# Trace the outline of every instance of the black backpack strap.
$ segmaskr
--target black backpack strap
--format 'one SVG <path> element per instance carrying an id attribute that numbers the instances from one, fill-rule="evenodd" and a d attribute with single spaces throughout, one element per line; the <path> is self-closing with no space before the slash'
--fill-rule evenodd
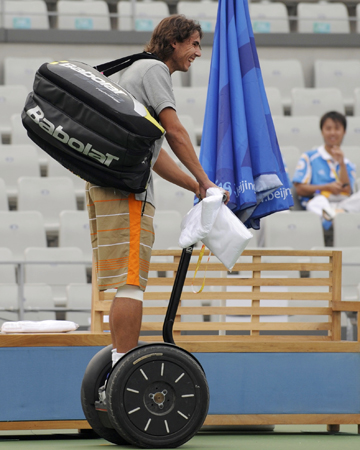
<path id="1" fill-rule="evenodd" d="M 142 52 L 125 57 L 95 66 L 93 67 L 104 75 L 108 77 L 128 67 L 136 61 L 142 59 L 155 59 L 160 61 L 158 57 L 151 53 L 147 52 Z"/>

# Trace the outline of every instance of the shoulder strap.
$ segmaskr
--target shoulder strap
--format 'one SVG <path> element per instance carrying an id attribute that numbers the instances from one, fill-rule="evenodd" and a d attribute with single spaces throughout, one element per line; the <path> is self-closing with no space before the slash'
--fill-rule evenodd
<path id="1" fill-rule="evenodd" d="M 97 70 L 102 73 L 106 76 L 110 76 L 128 67 L 136 61 L 142 59 L 155 59 L 161 61 L 158 57 L 151 53 L 147 52 L 141 52 L 143 53 L 138 53 L 105 63 L 99 65 L 94 67 Z"/>

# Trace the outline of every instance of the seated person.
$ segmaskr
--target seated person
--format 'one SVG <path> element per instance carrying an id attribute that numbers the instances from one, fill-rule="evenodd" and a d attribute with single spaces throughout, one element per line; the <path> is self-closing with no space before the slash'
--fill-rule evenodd
<path id="1" fill-rule="evenodd" d="M 292 180 L 301 204 L 306 210 L 314 212 L 325 219 L 323 223 L 325 228 L 329 228 L 335 215 L 340 212 L 360 212 L 360 192 L 354 193 L 355 167 L 345 156 L 341 148 L 342 141 L 346 131 L 346 117 L 340 113 L 332 111 L 323 115 L 320 121 L 320 129 L 325 143 L 319 147 L 302 154 L 297 166 Z"/>

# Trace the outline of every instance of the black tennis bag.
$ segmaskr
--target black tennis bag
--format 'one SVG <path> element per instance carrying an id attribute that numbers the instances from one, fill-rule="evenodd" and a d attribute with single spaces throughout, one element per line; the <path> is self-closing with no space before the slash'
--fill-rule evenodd
<path id="1" fill-rule="evenodd" d="M 119 85 L 107 77 L 121 70 L 139 59 L 157 59 L 154 55 L 144 52 L 103 64 L 94 68 L 84 63 L 72 61 L 62 61 L 42 64 L 36 73 L 32 92 L 28 96 L 22 114 L 22 121 L 30 138 L 41 148 L 65 167 L 82 178 L 97 185 L 117 188 L 136 193 L 145 192 L 149 178 L 154 144 L 164 133 L 164 129 L 152 116 L 147 108 Z"/>

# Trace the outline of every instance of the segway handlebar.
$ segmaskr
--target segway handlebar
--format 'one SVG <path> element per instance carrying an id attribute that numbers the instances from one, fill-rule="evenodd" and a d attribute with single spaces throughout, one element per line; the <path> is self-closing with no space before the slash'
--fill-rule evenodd
<path id="1" fill-rule="evenodd" d="M 188 268 L 191 258 L 194 245 L 183 249 L 180 260 L 173 287 L 170 298 L 169 303 L 165 317 L 163 327 L 163 339 L 165 343 L 175 344 L 173 337 L 173 327 L 181 296 L 186 277 L 187 272 Z"/>
<path id="2" fill-rule="evenodd" d="M 165 343 L 175 344 L 173 337 L 173 327 L 181 296 L 186 277 L 187 272 L 193 251 L 194 245 L 188 247 L 183 249 L 180 260 L 168 306 L 164 321 L 163 328 L 163 339 Z M 223 203 L 227 201 L 227 195 L 225 189 L 221 188 L 220 189 L 223 195 L 222 199 Z"/>

